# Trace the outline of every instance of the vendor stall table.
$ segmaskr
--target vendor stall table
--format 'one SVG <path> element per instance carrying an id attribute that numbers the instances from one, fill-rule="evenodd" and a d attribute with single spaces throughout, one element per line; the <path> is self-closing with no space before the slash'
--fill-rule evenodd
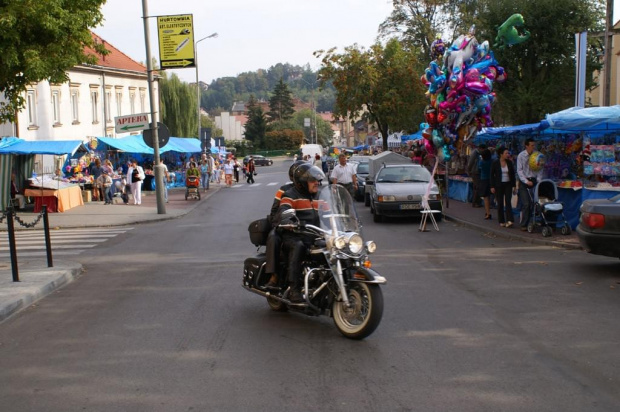
<path id="1" fill-rule="evenodd" d="M 472 193 L 472 186 L 471 179 L 467 178 L 462 178 L 456 179 L 449 176 L 448 193 L 449 198 L 457 200 L 466 203 L 471 201 Z"/>
<path id="2" fill-rule="evenodd" d="M 24 190 L 24 196 L 29 197 L 33 197 L 35 200 L 35 213 L 41 211 L 43 205 L 48 205 L 48 212 L 63 212 L 77 206 L 84 205 L 82 194 L 80 187 L 78 185 L 60 189 L 41 189 L 37 188 Z"/>

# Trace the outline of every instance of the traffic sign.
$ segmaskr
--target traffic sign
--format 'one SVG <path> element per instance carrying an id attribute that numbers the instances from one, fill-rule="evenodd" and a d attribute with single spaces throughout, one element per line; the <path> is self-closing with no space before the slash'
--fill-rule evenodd
<path id="1" fill-rule="evenodd" d="M 158 144 L 159 148 L 164 147 L 168 143 L 170 136 L 170 132 L 166 125 L 160 122 L 157 122 L 158 140 Z M 154 141 L 152 131 L 151 129 L 146 129 L 143 133 L 143 139 L 146 145 L 154 149 Z"/>
<path id="2" fill-rule="evenodd" d="M 149 117 L 149 113 L 143 113 L 141 114 L 136 114 L 123 116 L 119 116 L 114 118 L 115 122 L 115 129 L 116 133 L 124 133 L 147 129 L 150 124 Z"/>
<path id="3" fill-rule="evenodd" d="M 193 28 L 193 17 L 191 14 L 181 15 L 158 16 L 157 21 L 161 69 L 182 68 L 195 67 L 194 41 Z"/>

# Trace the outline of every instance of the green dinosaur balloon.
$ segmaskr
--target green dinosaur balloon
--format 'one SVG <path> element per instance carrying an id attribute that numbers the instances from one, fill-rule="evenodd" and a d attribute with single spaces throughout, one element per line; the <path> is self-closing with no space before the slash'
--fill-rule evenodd
<path id="1" fill-rule="evenodd" d="M 523 29 L 523 35 L 520 35 L 516 27 L 520 27 L 524 25 L 524 19 L 522 15 L 517 13 L 509 17 L 498 29 L 498 33 L 495 39 L 494 47 L 503 48 L 517 44 L 519 44 L 529 39 L 530 35 L 529 31 Z"/>

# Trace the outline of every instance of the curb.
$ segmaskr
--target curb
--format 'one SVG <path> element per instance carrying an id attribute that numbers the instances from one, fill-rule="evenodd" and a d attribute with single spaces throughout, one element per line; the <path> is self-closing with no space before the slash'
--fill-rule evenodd
<path id="1" fill-rule="evenodd" d="M 0 322 L 4 321 L 13 315 L 35 303 L 39 300 L 71 282 L 83 273 L 83 268 L 81 264 L 73 262 L 63 262 L 61 269 L 56 267 L 41 269 L 32 269 L 20 271 L 20 278 L 27 280 L 1 285 L 3 293 L 10 295 L 13 291 L 14 297 L 9 296 L 4 304 L 0 309 Z M 30 286 L 27 278 L 31 279 L 36 276 L 38 277 L 45 276 L 50 278 L 37 286 Z M 33 281 L 33 285 L 39 282 Z"/>
<path id="2" fill-rule="evenodd" d="M 531 238 L 512 234 L 506 231 L 502 231 L 496 230 L 461 219 L 445 214 L 444 215 L 445 219 L 456 223 L 462 226 L 468 227 L 483 232 L 488 233 L 490 232 L 499 237 L 508 239 L 521 241 L 525 243 L 537 244 L 562 248 L 570 250 L 584 250 L 580 245 L 575 245 L 553 240 Z M 520 230 L 517 227 L 516 230 Z"/>

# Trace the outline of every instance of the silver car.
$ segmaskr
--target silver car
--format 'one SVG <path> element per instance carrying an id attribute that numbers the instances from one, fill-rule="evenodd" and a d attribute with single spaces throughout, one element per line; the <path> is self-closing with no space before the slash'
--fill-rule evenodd
<path id="1" fill-rule="evenodd" d="M 432 174 L 424 167 L 414 164 L 399 164 L 397 165 L 385 165 L 378 171 L 371 190 L 370 206 L 374 222 L 380 222 L 385 217 L 412 217 L 421 216 L 422 204 L 422 198 L 426 194 Z M 428 200 L 431 209 L 442 211 L 441 196 L 437 185 L 434 180 L 430 185 Z M 441 214 L 437 214 L 436 219 L 441 219 Z"/>

